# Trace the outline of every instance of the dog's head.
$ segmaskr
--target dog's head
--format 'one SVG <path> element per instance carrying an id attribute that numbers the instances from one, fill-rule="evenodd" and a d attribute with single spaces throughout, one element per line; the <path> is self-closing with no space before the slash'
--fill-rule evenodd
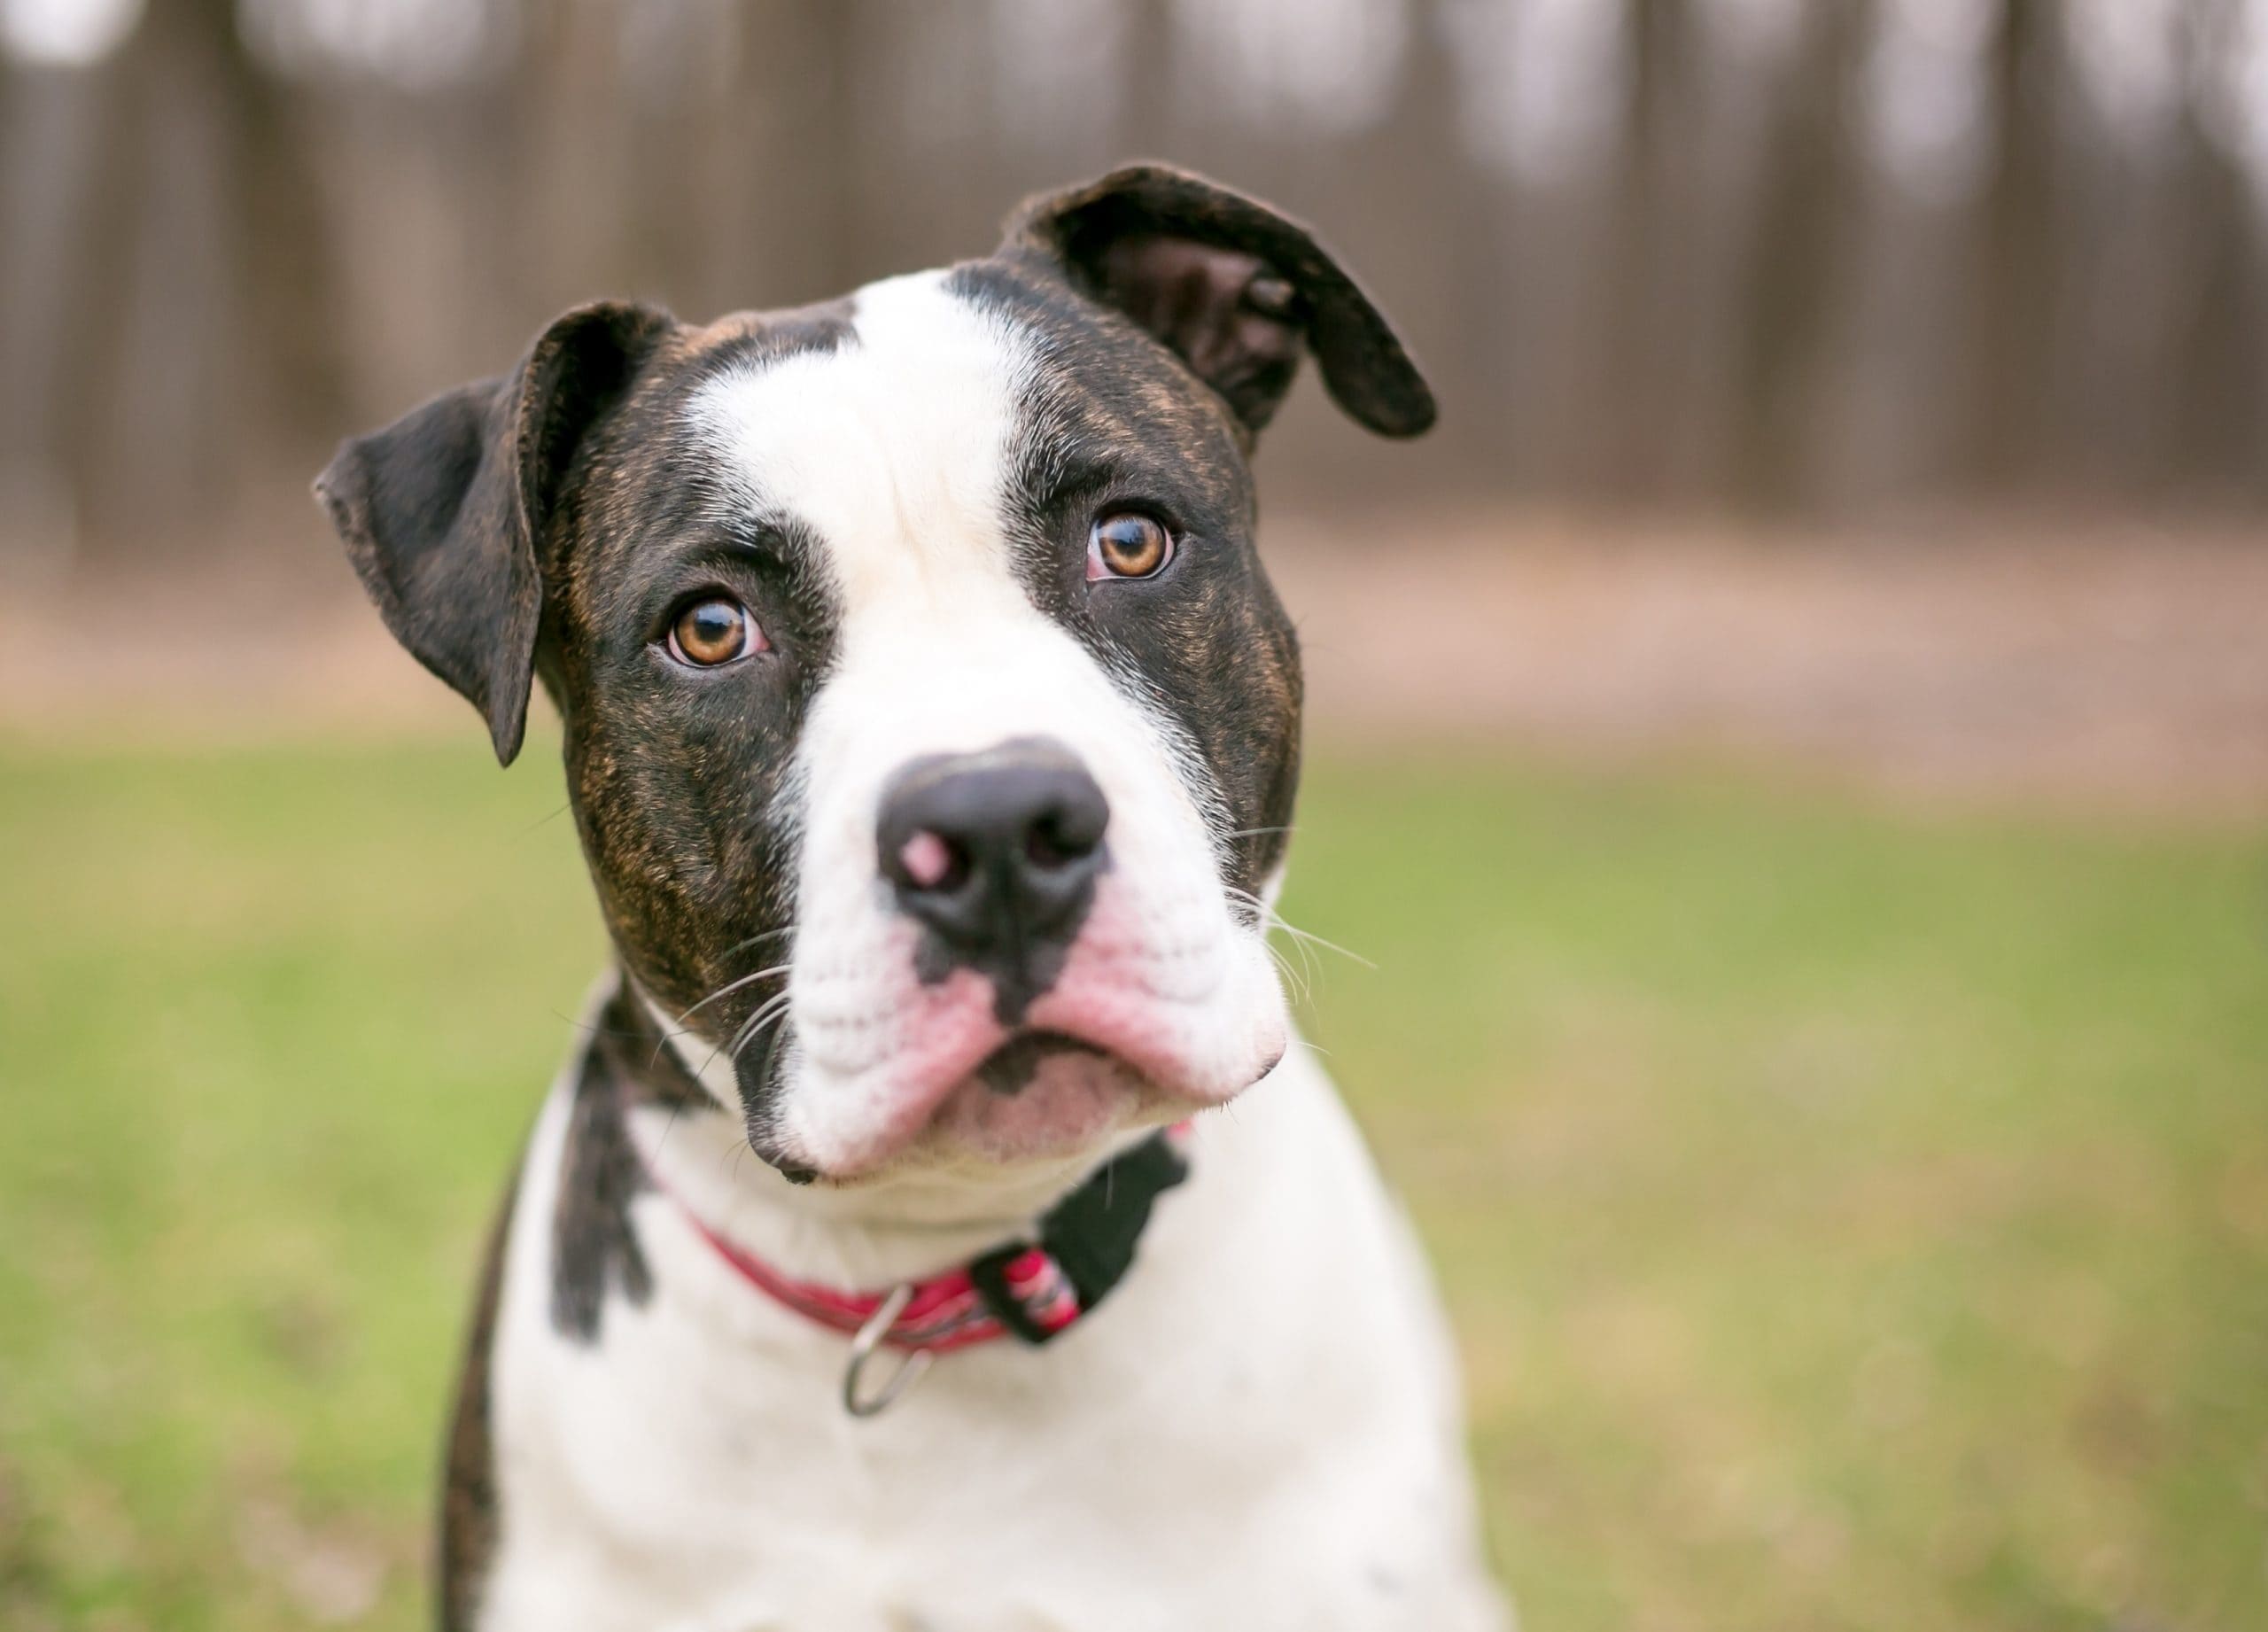
<path id="1" fill-rule="evenodd" d="M 1294 636 L 1256 557 L 1248 452 L 1309 349 L 1334 400 L 1373 431 L 1410 436 L 1432 422 L 1430 393 L 1379 312 L 1304 229 L 1250 200 L 1173 170 L 1140 166 L 1023 207 L 992 258 L 872 284 L 832 305 L 691 327 L 642 306 L 594 305 L 555 322 L 513 374 L 454 391 L 342 450 L 317 485 L 361 578 L 397 637 L 484 713 L 502 760 L 518 750 L 532 677 L 540 674 L 563 716 L 570 796 L 608 925 L 632 979 L 685 1037 L 685 1052 L 746 1126 L 753 1148 L 790 1175 L 849 1179 L 922 1161 L 1056 1159 L 1231 1097 L 1270 1070 L 1288 1040 L 1261 900 L 1282 859 L 1297 777 L 1301 680 Z"/>

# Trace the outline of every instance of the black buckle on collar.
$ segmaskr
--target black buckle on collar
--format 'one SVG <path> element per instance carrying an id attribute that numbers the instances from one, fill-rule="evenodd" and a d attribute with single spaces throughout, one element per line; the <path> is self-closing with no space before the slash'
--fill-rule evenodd
<path id="1" fill-rule="evenodd" d="M 1036 1242 L 1014 1241 L 973 1260 L 967 1271 L 981 1298 L 1003 1327 L 1026 1344 L 1041 1345 L 1068 1329 L 1068 1325 L 1042 1326 L 1007 1286 L 1007 1269 L 1035 1245 L 1054 1261 L 1072 1286 L 1081 1319 L 1099 1305 L 1130 1270 L 1156 1199 L 1188 1177 L 1189 1165 L 1167 1132 L 1160 1131 L 1099 1168 L 1043 1216 Z"/>

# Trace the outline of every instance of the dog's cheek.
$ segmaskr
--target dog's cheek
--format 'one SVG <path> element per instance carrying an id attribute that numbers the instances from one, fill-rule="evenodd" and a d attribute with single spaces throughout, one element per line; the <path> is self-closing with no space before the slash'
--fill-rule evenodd
<path id="1" fill-rule="evenodd" d="M 777 725 L 743 715 L 739 732 L 693 729 L 659 705 L 628 711 L 616 730 L 572 734 L 567 765 L 579 824 L 609 930 L 623 960 L 648 991 L 673 1014 L 682 1014 L 731 980 L 777 960 L 793 899 L 793 840 L 777 809 L 781 767 L 787 758 Z M 752 990 L 702 1013 L 704 1029 L 739 1023 L 743 1010 L 770 993 Z"/>
<path id="2" fill-rule="evenodd" d="M 1300 760 L 1301 675 L 1294 636 L 1262 580 L 1219 606 L 1204 610 L 1192 648 L 1203 653 L 1203 671 L 1219 678 L 1200 697 L 1192 729 L 1204 752 L 1229 823 L 1230 884 L 1254 892 L 1282 859 L 1295 799 Z"/>
<path id="3" fill-rule="evenodd" d="M 682 868 L 667 837 L 668 827 L 649 799 L 652 776 L 623 743 L 598 734 L 571 734 L 568 756 L 570 787 L 586 856 L 609 933 L 622 960 L 643 987 L 672 1013 L 682 1013 L 697 997 L 699 976 L 697 949 L 687 937 L 669 933 L 664 926 L 691 922 L 697 914 L 683 884 Z"/>
<path id="4" fill-rule="evenodd" d="M 1133 658 L 1183 738 L 1195 750 L 1205 787 L 1191 789 L 1192 798 L 1215 816 L 1230 867 L 1226 883 L 1253 892 L 1281 860 L 1295 799 L 1300 757 L 1301 680 L 1295 636 L 1257 564 L 1246 555 L 1229 571 L 1209 574 L 1171 599 L 1158 597 L 1112 631 L 1114 641 Z"/>

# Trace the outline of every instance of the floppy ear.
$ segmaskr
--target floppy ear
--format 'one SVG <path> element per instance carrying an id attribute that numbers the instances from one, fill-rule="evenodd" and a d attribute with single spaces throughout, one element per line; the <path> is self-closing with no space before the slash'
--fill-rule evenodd
<path id="1" fill-rule="evenodd" d="M 1436 408 L 1428 386 L 1383 315 L 1306 227 L 1242 195 L 1171 167 L 1145 163 L 1122 168 L 1082 187 L 1028 200 L 1008 222 L 1008 247 L 1037 251 L 1054 262 L 1080 291 L 1125 314 L 1174 352 L 1228 403 L 1249 439 L 1270 420 L 1292 384 L 1303 343 L 1313 351 L 1330 394 L 1351 417 L 1380 434 L 1407 438 L 1432 425 Z"/>
<path id="2" fill-rule="evenodd" d="M 500 762 L 509 765 L 522 742 L 544 597 L 537 556 L 565 477 L 591 424 L 623 394 L 672 318 L 650 307 L 603 302 L 573 310 L 550 325 L 514 373 L 445 392 L 381 431 L 346 441 L 315 484 L 355 569 L 393 635 L 430 670 L 471 702 L 486 719 Z"/>

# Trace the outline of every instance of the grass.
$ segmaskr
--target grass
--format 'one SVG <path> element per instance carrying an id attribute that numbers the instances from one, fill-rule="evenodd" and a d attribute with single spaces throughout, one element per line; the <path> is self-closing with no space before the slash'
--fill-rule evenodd
<path id="1" fill-rule="evenodd" d="M 2231 1632 L 2268 1624 L 2268 842 L 2245 835 L 2103 830 L 2044 820 L 1890 815 L 1833 797 L 1679 775 L 1615 779 L 1419 760 L 1324 763 L 1310 780 L 1287 915 L 1379 966 L 1320 956 L 1313 1030 L 1433 1244 L 1464 1340 L 1493 1546 L 1533 1628 L 2122 1628 Z M 478 1234 L 602 948 L 546 752 L 499 775 L 477 745 L 63 751 L 0 745 L 0 1626 L 260 1632 L 330 1619 L 393 1628 L 422 1625 L 423 1548 L 439 1424 Z"/>

